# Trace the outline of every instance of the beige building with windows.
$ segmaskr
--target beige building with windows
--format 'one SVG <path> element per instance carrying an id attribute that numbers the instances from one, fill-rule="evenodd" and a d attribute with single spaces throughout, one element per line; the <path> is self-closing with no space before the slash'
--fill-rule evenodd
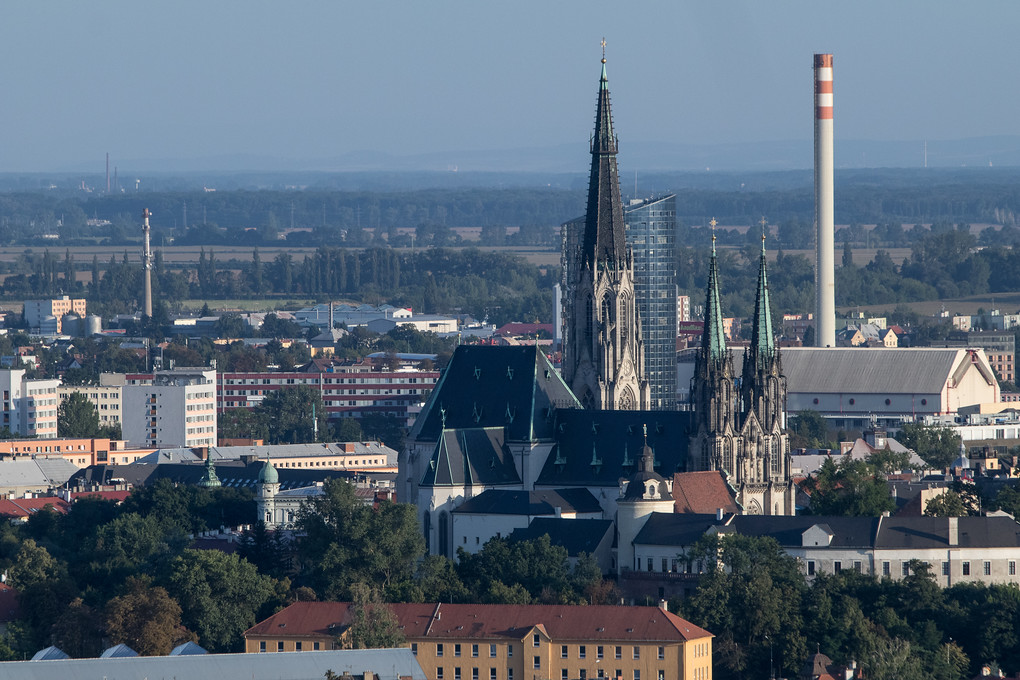
<path id="1" fill-rule="evenodd" d="M 429 680 L 588 680 L 598 678 L 630 680 L 710 680 L 712 676 L 712 634 L 658 607 L 608 606 L 409 603 L 388 605 L 411 649 Z M 293 604 L 245 632 L 246 652 L 284 652 L 334 649 L 338 646 L 352 620 L 354 604 L 304 601 Z"/>
<path id="2" fill-rule="evenodd" d="M 41 328 L 43 320 L 51 316 L 55 321 L 57 332 L 62 332 L 62 324 L 63 316 L 67 314 L 74 314 L 83 319 L 87 313 L 87 304 L 85 298 L 71 298 L 67 295 L 60 298 L 45 300 L 25 300 L 24 305 L 24 316 L 29 328 L 37 330 Z"/>
<path id="3" fill-rule="evenodd" d="M 79 393 L 83 395 L 96 407 L 101 425 L 121 425 L 121 397 L 122 387 L 118 385 L 62 385 L 58 387 L 57 393 L 61 402 L 73 393 Z"/>

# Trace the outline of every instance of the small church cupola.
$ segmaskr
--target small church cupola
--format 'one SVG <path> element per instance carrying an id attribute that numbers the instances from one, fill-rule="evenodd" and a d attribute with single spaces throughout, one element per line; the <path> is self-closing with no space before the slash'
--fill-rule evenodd
<path id="1" fill-rule="evenodd" d="M 202 477 L 197 485 L 204 488 L 216 488 L 222 486 L 222 484 L 217 475 L 212 460 L 211 455 L 207 454 L 205 469 Z"/>
<path id="2" fill-rule="evenodd" d="M 637 472 L 628 479 L 623 496 L 623 500 L 631 500 L 660 501 L 667 500 L 672 504 L 672 482 L 666 480 L 654 470 L 655 453 L 647 441 L 647 425 L 644 425 L 644 444 Z"/>

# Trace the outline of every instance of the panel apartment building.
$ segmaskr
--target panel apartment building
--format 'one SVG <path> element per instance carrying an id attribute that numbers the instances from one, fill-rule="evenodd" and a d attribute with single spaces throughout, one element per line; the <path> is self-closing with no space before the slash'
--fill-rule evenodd
<path id="1" fill-rule="evenodd" d="M 439 378 L 439 371 L 404 368 L 394 370 L 373 362 L 365 361 L 324 364 L 312 363 L 304 370 L 286 372 L 220 373 L 217 380 L 217 411 L 221 413 L 231 408 L 253 408 L 274 391 L 302 385 L 310 386 L 320 392 L 329 417 L 360 417 L 377 414 L 399 417 L 406 420 L 409 425 Z"/>
<path id="2" fill-rule="evenodd" d="M 124 439 L 136 448 L 156 448 L 179 447 L 193 448 L 217 445 L 216 399 L 216 370 L 204 368 L 179 368 L 174 370 L 158 371 L 154 375 L 127 374 L 122 392 L 122 432 Z"/>
<path id="3" fill-rule="evenodd" d="M 57 389 L 61 381 L 54 379 L 31 380 L 25 378 L 25 369 L 6 369 L 0 371 L 0 391 L 3 395 L 2 426 L 8 427 L 13 434 L 48 439 L 57 438 L 57 413 L 59 402 Z"/>

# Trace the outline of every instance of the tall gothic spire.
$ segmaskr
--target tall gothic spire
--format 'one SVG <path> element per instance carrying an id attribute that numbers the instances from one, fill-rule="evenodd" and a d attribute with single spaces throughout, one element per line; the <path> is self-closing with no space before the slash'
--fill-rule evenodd
<path id="1" fill-rule="evenodd" d="M 767 278 L 767 269 L 765 243 L 765 234 L 763 230 L 757 293 L 756 298 L 751 342 L 749 349 L 755 356 L 755 363 L 760 366 L 764 362 L 769 361 L 775 353 L 775 343 Z"/>
<path id="2" fill-rule="evenodd" d="M 627 257 L 623 208 L 617 166 L 617 140 L 613 129 L 605 58 L 603 54 L 594 133 L 591 139 L 590 149 L 592 157 L 585 226 L 582 244 L 581 267 L 594 267 L 598 264 L 623 264 Z"/>
<path id="3" fill-rule="evenodd" d="M 726 355 L 726 347 L 722 312 L 719 293 L 717 260 L 714 229 L 716 222 L 713 217 L 711 224 L 713 229 L 707 297 L 705 309 L 705 322 L 702 337 L 702 352 L 706 359 L 717 361 L 724 359 Z"/>

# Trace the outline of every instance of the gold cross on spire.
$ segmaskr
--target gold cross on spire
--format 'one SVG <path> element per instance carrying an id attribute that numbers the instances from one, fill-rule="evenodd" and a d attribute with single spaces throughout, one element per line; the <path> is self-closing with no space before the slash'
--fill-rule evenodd
<path id="1" fill-rule="evenodd" d="M 712 230 L 712 241 L 714 242 L 716 238 L 715 233 L 715 229 L 717 225 L 717 220 L 713 217 L 710 221 L 709 223 Z"/>
<path id="2" fill-rule="evenodd" d="M 606 41 L 604 37 L 603 37 L 601 41 L 602 53 L 602 62 L 605 63 L 605 53 Z"/>
<path id="3" fill-rule="evenodd" d="M 762 241 L 764 242 L 766 239 L 766 226 L 768 223 L 767 219 L 763 215 L 760 221 L 762 228 Z"/>

